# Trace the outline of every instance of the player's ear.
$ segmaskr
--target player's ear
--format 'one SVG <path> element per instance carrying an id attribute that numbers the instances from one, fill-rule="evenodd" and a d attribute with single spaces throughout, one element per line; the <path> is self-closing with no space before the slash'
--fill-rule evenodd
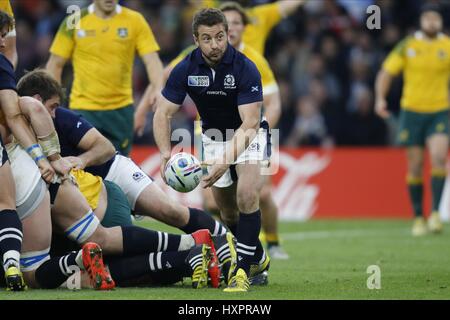
<path id="1" fill-rule="evenodd" d="M 199 46 L 198 37 L 195 35 L 193 35 L 193 38 L 196 45 Z"/>
<path id="2" fill-rule="evenodd" d="M 36 94 L 32 96 L 33 98 L 41 102 L 42 103 L 43 103 L 43 99 L 42 98 L 39 94 Z"/>

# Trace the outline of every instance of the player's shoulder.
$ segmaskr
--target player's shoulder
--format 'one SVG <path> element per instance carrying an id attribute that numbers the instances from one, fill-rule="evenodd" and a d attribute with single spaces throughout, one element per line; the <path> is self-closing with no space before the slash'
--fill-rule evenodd
<path id="1" fill-rule="evenodd" d="M 118 13 L 120 13 L 121 18 L 122 18 L 135 22 L 146 22 L 146 20 L 142 13 L 139 12 L 135 10 L 122 6 L 118 5 Z"/>
<path id="2" fill-rule="evenodd" d="M 79 115 L 73 111 L 69 109 L 63 107 L 59 107 L 55 109 L 55 120 L 56 122 L 65 121 L 63 122 L 72 121 L 77 121 L 75 120 L 79 118 Z"/>

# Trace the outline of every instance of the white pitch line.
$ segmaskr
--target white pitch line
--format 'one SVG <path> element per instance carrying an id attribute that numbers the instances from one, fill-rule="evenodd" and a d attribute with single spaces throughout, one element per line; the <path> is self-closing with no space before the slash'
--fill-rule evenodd
<path id="1" fill-rule="evenodd" d="M 383 236 L 387 231 L 391 231 L 398 234 L 404 234 L 410 231 L 406 228 L 397 228 L 393 229 L 353 229 L 345 230 L 323 231 L 306 231 L 289 233 L 285 233 L 279 234 L 283 240 L 297 240 L 312 239 L 335 238 L 347 238 L 364 237 L 369 235 L 374 236 L 378 235 Z"/>

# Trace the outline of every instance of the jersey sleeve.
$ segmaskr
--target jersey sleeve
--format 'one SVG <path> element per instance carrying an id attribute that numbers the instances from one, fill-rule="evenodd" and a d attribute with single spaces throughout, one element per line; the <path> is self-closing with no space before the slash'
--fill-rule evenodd
<path id="1" fill-rule="evenodd" d="M 177 64 L 170 74 L 165 86 L 162 92 L 162 94 L 166 99 L 175 104 L 180 105 L 182 104 L 186 96 L 187 92 L 186 84 L 187 80 L 186 73 L 186 65 L 182 62 Z"/>
<path id="2" fill-rule="evenodd" d="M 244 67 L 241 73 L 242 75 L 238 84 L 238 88 L 237 103 L 238 106 L 251 103 L 263 101 L 263 96 L 261 80 L 261 76 L 257 68 L 253 62 L 246 58 L 245 62 Z"/>
<path id="3" fill-rule="evenodd" d="M 4 11 L 5 12 L 12 17 L 14 17 L 14 15 L 10 2 L 10 0 L 0 0 L 0 10 Z"/>
<path id="4" fill-rule="evenodd" d="M 138 23 L 137 27 L 138 33 L 137 31 L 136 48 L 138 53 L 141 57 L 147 54 L 161 50 L 149 25 L 143 16 L 139 13 L 139 17 L 136 22 Z"/>
<path id="5" fill-rule="evenodd" d="M 59 129 L 57 133 L 63 135 L 68 142 L 74 147 L 77 147 L 80 142 L 87 132 L 94 127 L 85 119 L 81 116 L 69 110 L 61 108 L 58 108 L 56 112 L 56 127 Z"/>
<path id="6" fill-rule="evenodd" d="M 409 39 L 404 39 L 404 40 L 397 44 L 395 48 L 391 51 L 383 63 L 382 68 L 390 74 L 393 75 L 398 75 L 403 69 L 405 64 L 406 52 L 407 40 Z"/>
<path id="7" fill-rule="evenodd" d="M 69 21 L 67 17 L 61 24 L 57 32 L 50 49 L 51 53 L 62 57 L 66 59 L 70 59 L 72 55 L 75 44 L 74 37 L 75 28 L 69 28 L 67 21 Z"/>
<path id="8" fill-rule="evenodd" d="M 11 63 L 4 55 L 0 54 L 0 90 L 15 90 L 16 92 L 16 79 L 14 71 L 13 66 Z"/>
<path id="9" fill-rule="evenodd" d="M 271 3 L 269 4 L 265 4 L 257 6 L 252 9 L 252 14 L 259 22 L 260 27 L 264 34 L 268 34 L 274 27 L 276 25 L 280 22 L 282 18 L 279 6 L 277 3 Z"/>

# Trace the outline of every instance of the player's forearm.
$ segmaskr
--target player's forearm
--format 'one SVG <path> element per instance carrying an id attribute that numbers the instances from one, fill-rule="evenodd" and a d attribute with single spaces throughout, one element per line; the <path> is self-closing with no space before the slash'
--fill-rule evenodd
<path id="1" fill-rule="evenodd" d="M 149 86 L 147 89 L 151 90 L 152 94 L 153 93 L 159 94 L 161 91 L 163 87 L 163 83 L 166 79 L 165 80 L 163 76 L 164 72 L 164 69 L 161 61 L 158 56 L 158 58 L 157 58 L 152 59 L 152 64 L 146 64 L 146 68 L 148 76 L 150 81 L 151 87 Z"/>
<path id="2" fill-rule="evenodd" d="M 22 114 L 18 114 L 13 116 L 7 116 L 6 119 L 7 124 L 13 135 L 23 148 L 26 149 L 31 146 L 37 143 L 37 140 L 27 122 Z"/>
<path id="3" fill-rule="evenodd" d="M 52 54 L 46 65 L 46 69 L 53 77 L 57 82 L 61 84 L 62 74 L 66 59 L 57 56 Z"/>
<path id="4" fill-rule="evenodd" d="M 379 99 L 386 99 L 387 96 L 391 85 L 392 80 L 392 76 L 387 72 L 384 70 L 380 70 L 376 78 L 375 89 L 376 98 Z"/>
<path id="5" fill-rule="evenodd" d="M 78 158 L 80 158 L 84 165 L 84 167 L 96 166 L 104 163 L 111 159 L 115 154 L 115 149 L 113 145 L 108 141 L 108 143 L 103 143 L 103 141 L 98 141 L 92 145 L 94 146 L 89 150 L 79 155 Z"/>
<path id="6" fill-rule="evenodd" d="M 171 152 L 170 134 L 171 130 L 170 122 L 171 116 L 164 112 L 163 112 L 161 108 L 158 108 L 154 116 L 153 122 L 153 126 L 154 138 L 158 148 L 162 157 L 167 159 L 170 158 Z"/>
<path id="7" fill-rule="evenodd" d="M 152 96 L 153 90 L 154 90 L 152 85 L 150 84 L 146 89 L 136 109 L 135 113 L 139 113 L 143 112 L 147 113 L 150 109 L 152 101 L 151 94 Z"/>
<path id="8" fill-rule="evenodd" d="M 270 94 L 264 96 L 264 115 L 266 118 L 269 124 L 270 129 L 271 128 L 275 128 L 276 127 L 281 116 L 281 100 L 279 92 L 278 92 Z"/>

